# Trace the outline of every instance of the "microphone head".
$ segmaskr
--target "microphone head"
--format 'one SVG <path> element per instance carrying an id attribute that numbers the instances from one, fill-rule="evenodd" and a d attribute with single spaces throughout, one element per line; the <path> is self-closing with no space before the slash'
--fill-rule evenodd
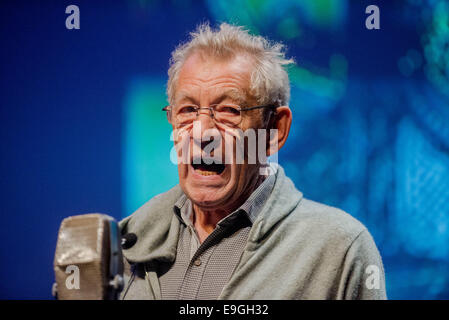
<path id="1" fill-rule="evenodd" d="M 125 249 L 125 250 L 130 248 L 137 242 L 137 238 L 136 234 L 132 233 L 128 233 L 124 235 L 123 234 L 121 244 L 123 249 Z"/>
<path id="2" fill-rule="evenodd" d="M 54 262 L 54 267 L 56 283 L 57 298 L 63 300 L 82 299 L 93 300 L 116 299 L 123 284 L 123 261 L 117 223 L 113 218 L 103 214 L 86 214 L 66 218 L 62 222 L 59 230 Z"/>

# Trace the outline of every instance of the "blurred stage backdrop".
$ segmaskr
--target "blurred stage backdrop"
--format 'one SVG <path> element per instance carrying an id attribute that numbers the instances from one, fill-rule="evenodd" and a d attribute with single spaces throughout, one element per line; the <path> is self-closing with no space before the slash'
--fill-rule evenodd
<path id="1" fill-rule="evenodd" d="M 286 43 L 289 56 L 295 57 L 298 65 L 289 69 L 292 85 L 293 130 L 286 145 L 279 155 L 279 162 L 307 198 L 342 208 L 363 222 L 373 235 L 385 263 L 388 295 L 390 299 L 449 299 L 449 0 L 363 1 L 341 0 L 223 0 L 189 1 L 180 0 L 100 1 L 72 0 L 68 1 L 2 1 L 0 5 L 0 120 L 0 200 L 2 230 L 0 234 L 0 298 L 49 299 L 53 278 L 52 263 L 59 224 L 65 216 L 91 212 L 104 212 L 119 219 L 130 214 L 150 198 L 178 183 L 176 167 L 169 161 L 170 129 L 160 109 L 166 104 L 165 87 L 170 52 L 201 22 L 209 21 L 213 24 L 223 21 L 241 24 L 254 32 Z M 80 7 L 80 30 L 66 30 L 65 7 L 74 3 Z M 374 3 L 380 7 L 380 30 L 367 30 L 365 7 Z"/>

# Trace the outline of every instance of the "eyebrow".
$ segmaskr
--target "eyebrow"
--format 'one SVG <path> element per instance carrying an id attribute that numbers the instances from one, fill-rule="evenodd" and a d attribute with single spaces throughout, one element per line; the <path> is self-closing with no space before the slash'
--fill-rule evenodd
<path id="1" fill-rule="evenodd" d="M 183 92 L 181 92 L 176 95 L 175 101 L 180 101 L 187 100 L 193 103 L 193 104 L 197 104 L 196 100 L 189 95 L 190 94 Z"/>
<path id="2" fill-rule="evenodd" d="M 212 101 L 218 103 L 226 99 L 227 98 L 229 98 L 234 102 L 238 104 L 240 104 L 245 103 L 246 99 L 246 95 L 241 90 L 235 89 L 231 89 L 227 90 L 218 97 Z"/>
<path id="3" fill-rule="evenodd" d="M 246 95 L 241 91 L 237 89 L 228 89 L 217 97 L 213 99 L 211 104 L 215 104 L 219 103 L 227 98 L 229 98 L 234 102 L 238 104 L 242 104 L 246 102 Z M 199 105 L 198 101 L 194 98 L 190 96 L 187 92 L 180 92 L 179 95 L 176 100 L 181 101 L 186 100 L 194 104 Z"/>

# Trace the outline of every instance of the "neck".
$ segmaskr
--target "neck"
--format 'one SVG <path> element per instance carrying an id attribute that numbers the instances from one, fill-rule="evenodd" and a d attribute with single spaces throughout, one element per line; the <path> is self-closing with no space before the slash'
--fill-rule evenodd
<path id="1" fill-rule="evenodd" d="M 233 204 L 223 209 L 223 206 L 215 208 L 206 208 L 193 204 L 193 210 L 192 221 L 195 228 L 197 232 L 199 239 L 201 243 L 214 231 L 218 222 L 233 212 L 245 202 L 248 198 L 257 188 L 261 184 L 266 177 L 258 174 L 248 185 L 244 193 L 236 200 L 231 203 Z"/>

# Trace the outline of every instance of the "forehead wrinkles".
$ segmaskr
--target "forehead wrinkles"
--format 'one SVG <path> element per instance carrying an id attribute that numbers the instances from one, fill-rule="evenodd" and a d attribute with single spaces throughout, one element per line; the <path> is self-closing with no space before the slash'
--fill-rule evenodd
<path id="1" fill-rule="evenodd" d="M 239 55 L 228 60 L 220 60 L 213 58 L 207 58 L 201 54 L 196 53 L 188 58 L 181 69 L 177 83 L 177 91 L 175 88 L 175 101 L 185 98 L 193 98 L 200 99 L 202 95 L 207 95 L 210 100 L 226 94 L 230 99 L 238 101 L 245 100 L 250 86 L 251 74 L 253 63 L 247 56 Z"/>
<path id="2" fill-rule="evenodd" d="M 223 85 L 208 87 L 204 88 L 204 87 L 194 85 L 190 88 L 186 90 L 184 89 L 180 90 L 176 95 L 176 101 L 188 100 L 190 101 L 195 100 L 201 100 L 201 95 L 206 94 L 210 101 L 218 99 L 222 100 L 229 99 L 236 103 L 245 103 L 247 99 L 246 91 L 239 88 L 229 88 L 229 86 Z"/>
<path id="3" fill-rule="evenodd" d="M 199 100 L 206 96 L 209 100 L 220 99 L 224 99 L 228 98 L 236 102 L 245 102 L 247 95 L 247 85 L 244 85 L 237 81 L 233 81 L 229 79 L 215 79 L 204 81 L 197 79 L 186 79 L 179 88 L 175 96 L 175 101 L 188 100 Z"/>

